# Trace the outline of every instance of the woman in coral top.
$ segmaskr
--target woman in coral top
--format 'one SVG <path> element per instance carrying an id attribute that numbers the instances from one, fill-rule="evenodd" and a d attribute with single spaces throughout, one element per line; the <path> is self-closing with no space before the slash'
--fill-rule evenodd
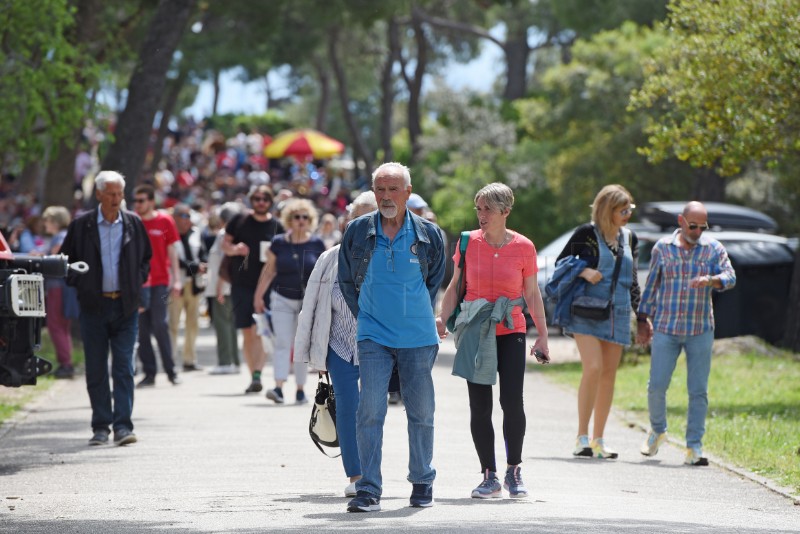
<path id="1" fill-rule="evenodd" d="M 543 305 L 537 281 L 536 251 L 532 242 L 522 235 L 506 228 L 506 222 L 514 203 L 514 195 L 509 187 L 500 183 L 492 183 L 482 188 L 473 199 L 480 228 L 471 232 L 465 256 L 464 271 L 466 290 L 461 314 L 468 314 L 471 303 L 482 307 L 498 301 L 502 297 L 509 301 L 524 302 L 533 315 L 538 337 L 532 349 L 548 355 L 548 338 Z M 472 492 L 472 498 L 501 498 L 503 486 L 513 498 L 526 497 L 528 492 L 521 478 L 520 466 L 526 421 L 523 404 L 523 385 L 526 368 L 526 324 L 521 305 L 514 305 L 511 311 L 511 325 L 506 320 L 497 324 L 495 333 L 501 407 L 503 411 L 503 430 L 507 460 L 505 479 L 502 486 L 497 476 L 492 419 L 493 399 L 492 385 L 467 381 L 471 415 L 471 431 L 484 479 Z M 447 336 L 445 322 L 459 301 L 458 289 L 460 250 L 457 246 L 453 260 L 456 265 L 453 277 L 444 295 L 441 312 L 436 322 L 440 337 Z"/>

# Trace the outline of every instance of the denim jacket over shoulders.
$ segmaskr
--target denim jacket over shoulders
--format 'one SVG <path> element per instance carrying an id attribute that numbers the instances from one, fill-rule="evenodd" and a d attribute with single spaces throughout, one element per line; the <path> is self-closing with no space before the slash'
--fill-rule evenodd
<path id="1" fill-rule="evenodd" d="M 339 252 L 338 274 L 340 288 L 346 302 L 354 317 L 358 318 L 359 309 L 358 296 L 366 275 L 377 242 L 377 223 L 380 212 L 376 211 L 351 221 L 345 232 Z M 420 261 L 421 273 L 430 294 L 432 308 L 435 309 L 436 297 L 445 273 L 445 262 L 444 247 L 440 229 L 434 224 L 406 210 L 406 217 L 410 217 L 414 227 L 417 255 Z"/>

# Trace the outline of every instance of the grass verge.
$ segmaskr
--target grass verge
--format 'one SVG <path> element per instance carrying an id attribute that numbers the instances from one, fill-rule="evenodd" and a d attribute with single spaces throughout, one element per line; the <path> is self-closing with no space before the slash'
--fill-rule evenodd
<path id="1" fill-rule="evenodd" d="M 709 409 L 704 440 L 705 450 L 733 464 L 768 478 L 800 494 L 800 377 L 800 361 L 790 355 L 768 356 L 754 353 L 714 356 L 709 383 Z M 642 421 L 648 421 L 647 402 L 647 388 L 650 358 L 640 356 L 635 363 L 624 363 L 619 369 L 616 382 L 614 408 L 631 412 Z M 674 438 L 683 439 L 686 427 L 687 394 L 685 359 L 681 357 L 676 368 L 667 397 L 669 433 Z M 578 387 L 581 374 L 580 362 L 535 367 L 536 371 L 544 373 L 555 381 Z"/>

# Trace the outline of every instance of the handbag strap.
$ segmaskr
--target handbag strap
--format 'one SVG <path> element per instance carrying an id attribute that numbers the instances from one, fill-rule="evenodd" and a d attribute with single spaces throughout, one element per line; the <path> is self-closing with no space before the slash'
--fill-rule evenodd
<path id="1" fill-rule="evenodd" d="M 462 300 L 465 293 L 465 282 L 464 277 L 466 252 L 470 236 L 470 231 L 462 231 L 460 235 L 459 243 L 460 257 L 458 266 L 460 270 L 457 286 L 458 292 L 458 301 Z"/>

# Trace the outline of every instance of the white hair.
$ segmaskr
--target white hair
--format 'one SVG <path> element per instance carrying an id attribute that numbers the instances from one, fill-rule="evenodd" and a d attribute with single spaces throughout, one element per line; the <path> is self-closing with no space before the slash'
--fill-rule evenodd
<path id="1" fill-rule="evenodd" d="M 373 211 L 378 209 L 378 206 L 374 192 L 370 190 L 369 191 L 365 191 L 359 194 L 347 208 L 350 214 L 354 213 L 358 208 L 362 207 L 369 208 Z"/>
<path id="2" fill-rule="evenodd" d="M 387 170 L 389 175 L 401 175 L 404 180 L 404 184 L 406 187 L 411 185 L 411 180 L 409 168 L 397 162 L 389 162 L 381 165 L 372 173 L 372 184 L 374 188 L 376 178 L 380 175 L 382 171 Z"/>
<path id="3" fill-rule="evenodd" d="M 95 185 L 98 191 L 104 191 L 107 183 L 119 183 L 124 191 L 125 187 L 125 179 L 123 175 L 116 171 L 102 171 L 97 174 L 95 181 Z"/>

